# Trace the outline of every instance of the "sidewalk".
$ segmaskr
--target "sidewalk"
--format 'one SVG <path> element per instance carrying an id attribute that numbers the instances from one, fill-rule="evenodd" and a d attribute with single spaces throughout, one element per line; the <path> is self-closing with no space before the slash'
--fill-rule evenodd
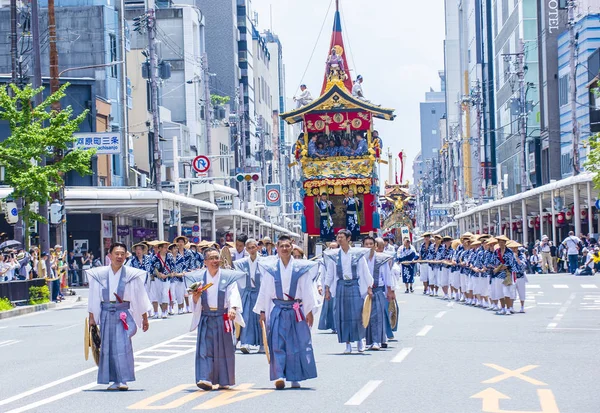
<path id="1" fill-rule="evenodd" d="M 0 312 L 0 320 L 19 316 L 36 312 L 45 311 L 51 309 L 74 305 L 77 302 L 82 300 L 82 296 L 79 294 L 75 295 L 66 295 L 64 300 L 59 303 L 50 302 L 42 304 L 34 305 L 29 305 L 19 306 L 11 310 L 5 311 Z"/>

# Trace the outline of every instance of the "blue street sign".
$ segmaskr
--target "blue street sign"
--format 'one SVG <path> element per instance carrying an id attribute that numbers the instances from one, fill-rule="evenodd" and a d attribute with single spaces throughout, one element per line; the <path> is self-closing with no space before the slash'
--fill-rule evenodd
<path id="1" fill-rule="evenodd" d="M 597 209 L 600 209 L 600 199 L 598 199 L 597 201 L 596 199 L 595 205 Z"/>
<path id="2" fill-rule="evenodd" d="M 297 201 L 293 203 L 293 210 L 297 212 L 298 212 L 302 211 L 303 207 L 303 204 L 301 202 Z"/>

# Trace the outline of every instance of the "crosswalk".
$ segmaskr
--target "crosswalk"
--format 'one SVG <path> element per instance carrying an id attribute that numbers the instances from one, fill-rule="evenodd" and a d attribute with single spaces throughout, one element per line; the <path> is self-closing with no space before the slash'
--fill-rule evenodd
<path id="1" fill-rule="evenodd" d="M 0 341 L 0 347 L 4 347 L 9 346 L 13 344 L 16 344 L 20 342 L 20 340 L 6 340 L 4 341 Z"/>
<path id="2" fill-rule="evenodd" d="M 148 348 L 137 351 L 134 355 L 136 368 L 146 368 L 195 351 L 196 349 L 196 333 L 189 333 Z"/>

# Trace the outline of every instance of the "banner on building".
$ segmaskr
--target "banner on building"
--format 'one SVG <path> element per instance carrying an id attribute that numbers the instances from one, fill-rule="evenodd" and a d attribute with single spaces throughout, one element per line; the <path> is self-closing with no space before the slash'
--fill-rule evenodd
<path id="1" fill-rule="evenodd" d="M 124 237 L 129 235 L 130 233 L 130 227 L 128 226 L 122 225 L 118 225 L 117 228 L 117 235 L 121 237 Z"/>
<path id="2" fill-rule="evenodd" d="M 102 223 L 102 237 L 104 238 L 108 238 L 112 239 L 113 235 L 113 225 L 112 221 L 107 220 L 103 220 Z"/>
<path id="3" fill-rule="evenodd" d="M 122 137 L 120 132 L 106 132 L 104 133 L 77 133 L 73 135 L 76 139 L 74 144 L 75 148 L 82 149 L 96 149 L 96 154 L 120 154 L 122 146 Z"/>

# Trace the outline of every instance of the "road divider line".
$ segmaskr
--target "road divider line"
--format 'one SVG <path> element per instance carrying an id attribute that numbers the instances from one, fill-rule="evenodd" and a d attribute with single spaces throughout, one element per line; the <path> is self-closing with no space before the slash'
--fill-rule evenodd
<path id="1" fill-rule="evenodd" d="M 534 284 L 529 284 L 528 286 L 527 284 L 527 289 L 540 289 L 541 287 L 540 285 Z"/>
<path id="2" fill-rule="evenodd" d="M 568 299 L 563 306 L 559 309 L 558 313 L 554 317 L 552 322 L 548 324 L 547 329 L 554 329 L 557 327 L 558 323 L 563 317 L 574 300 L 576 296 L 576 293 L 572 293 L 569 297 Z"/>
<path id="3" fill-rule="evenodd" d="M 60 331 L 65 330 L 78 326 L 82 325 L 80 324 L 74 324 L 72 325 L 71 325 L 54 330 L 56 331 Z"/>
<path id="4" fill-rule="evenodd" d="M 593 284 L 581 284 L 581 287 L 585 289 L 597 289 L 598 287 L 597 285 Z"/>
<path id="5" fill-rule="evenodd" d="M 18 340 L 8 340 L 0 342 L 0 347 L 4 347 L 14 344 L 21 342 Z"/>
<path id="6" fill-rule="evenodd" d="M 558 289 L 568 289 L 569 287 L 568 285 L 562 284 L 555 284 L 554 283 L 553 288 Z"/>
<path id="7" fill-rule="evenodd" d="M 358 406 L 362 404 L 376 389 L 382 382 L 382 380 L 371 380 L 364 385 L 360 390 L 345 403 L 345 405 L 350 406 Z"/>
<path id="8" fill-rule="evenodd" d="M 443 317 L 447 312 L 448 311 L 441 311 L 435 315 L 435 318 L 439 319 Z"/>
<path id="9" fill-rule="evenodd" d="M 417 336 L 421 336 L 421 337 L 426 335 L 433 327 L 432 325 L 426 325 L 415 335 Z"/>
<path id="10" fill-rule="evenodd" d="M 393 363 L 401 363 L 410 353 L 413 349 L 414 348 L 402 348 L 398 353 L 391 361 Z"/>

